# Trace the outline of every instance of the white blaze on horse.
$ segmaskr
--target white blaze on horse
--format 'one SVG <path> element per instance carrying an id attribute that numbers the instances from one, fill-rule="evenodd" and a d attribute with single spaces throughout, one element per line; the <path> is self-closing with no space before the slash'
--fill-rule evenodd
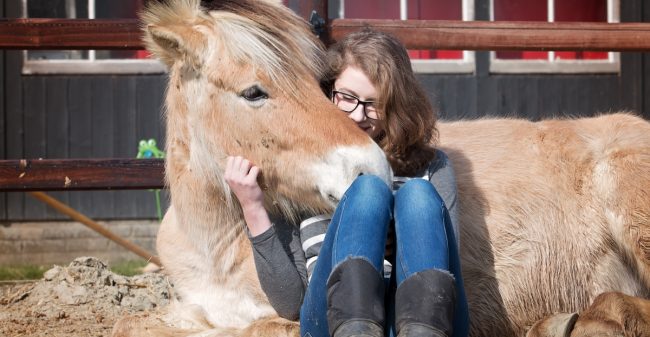
<path id="1" fill-rule="evenodd" d="M 231 0 L 205 1 L 205 9 L 199 0 L 170 0 L 148 6 L 144 16 L 147 47 L 170 68 L 166 101 L 167 139 L 167 179 L 173 200 L 158 235 L 158 253 L 182 300 L 164 320 L 127 318 L 115 325 L 114 336 L 182 335 L 198 331 L 203 336 L 298 336 L 298 324 L 279 318 L 260 287 L 240 209 L 222 178 L 226 155 L 244 155 L 261 168 L 268 210 L 291 217 L 299 211 L 315 212 L 331 209 L 358 173 L 375 174 L 388 181 L 392 177 L 382 151 L 323 95 L 316 79 L 321 75 L 322 49 L 304 22 L 276 1 Z M 532 122 L 510 119 L 439 123 L 441 144 L 455 166 L 459 191 L 461 257 L 470 310 L 472 336 L 523 336 L 536 321 L 559 312 L 575 312 L 585 309 L 601 292 L 616 291 L 647 298 L 650 284 L 650 124 L 637 117 L 621 114 L 588 119 Z"/>

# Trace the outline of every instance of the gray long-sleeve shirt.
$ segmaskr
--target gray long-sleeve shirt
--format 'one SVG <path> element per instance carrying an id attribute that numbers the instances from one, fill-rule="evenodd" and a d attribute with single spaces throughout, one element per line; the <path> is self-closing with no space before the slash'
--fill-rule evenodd
<path id="1" fill-rule="evenodd" d="M 271 304 L 281 317 L 293 320 L 299 319 L 300 307 L 307 287 L 308 277 L 305 254 L 301 242 L 300 233 L 298 229 L 281 220 L 276 220 L 271 228 L 258 236 L 250 238 L 253 248 L 254 259 L 261 285 Z M 458 226 L 457 191 L 453 168 L 445 153 L 439 150 L 436 154 L 436 158 L 422 174 L 416 177 L 428 178 L 441 196 L 447 207 L 453 226 L 457 243 L 459 239 Z"/>

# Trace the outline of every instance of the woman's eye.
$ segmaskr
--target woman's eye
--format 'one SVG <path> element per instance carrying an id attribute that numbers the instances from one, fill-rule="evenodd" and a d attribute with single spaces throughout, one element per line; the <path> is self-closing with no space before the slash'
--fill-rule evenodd
<path id="1" fill-rule="evenodd" d="M 253 85 L 240 93 L 240 96 L 249 101 L 253 102 L 268 98 L 268 94 L 261 88 L 257 85 Z"/>
<path id="2" fill-rule="evenodd" d="M 356 98 L 354 97 L 345 95 L 344 97 L 343 95 L 343 100 L 347 102 L 356 102 Z"/>

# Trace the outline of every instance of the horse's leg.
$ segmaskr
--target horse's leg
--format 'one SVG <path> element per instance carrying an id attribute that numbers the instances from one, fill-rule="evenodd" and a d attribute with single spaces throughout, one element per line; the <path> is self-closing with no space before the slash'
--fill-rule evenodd
<path id="1" fill-rule="evenodd" d="M 299 323 L 278 317 L 270 317 L 255 321 L 243 331 L 240 337 L 298 337 L 300 333 Z"/>
<path id="2" fill-rule="evenodd" d="M 616 292 L 608 292 L 599 295 L 589 307 L 578 315 L 574 314 L 557 314 L 538 321 L 528 333 L 526 337 L 586 337 L 590 336 L 611 337 L 650 336 L 650 300 L 630 296 Z"/>
<path id="3" fill-rule="evenodd" d="M 569 337 L 577 319 L 580 317 L 575 313 L 571 314 L 561 313 L 547 317 L 536 322 L 527 333 L 525 337 Z"/>
<path id="4" fill-rule="evenodd" d="M 170 327 L 163 319 L 164 315 L 142 314 L 137 314 L 123 317 L 114 325 L 111 337 L 239 337 L 242 333 L 242 329 L 226 328 L 186 328 Z"/>
<path id="5" fill-rule="evenodd" d="M 574 328 L 570 337 L 602 336 L 650 336 L 650 301 L 642 298 L 629 296 L 618 292 L 608 292 L 599 295 L 594 301 L 592 305 L 579 315 L 581 316 L 576 323 Z"/>
<path id="6" fill-rule="evenodd" d="M 201 330 L 189 330 L 169 327 L 163 320 L 161 314 L 153 313 L 141 313 L 122 317 L 114 325 L 111 335 L 113 337 L 184 337 L 189 336 L 200 331 Z"/>
<path id="7" fill-rule="evenodd" d="M 299 337 L 299 323 L 291 321 L 278 317 L 271 317 L 258 320 L 251 323 L 248 327 L 243 330 L 223 328 L 213 328 L 201 331 L 186 337 Z"/>

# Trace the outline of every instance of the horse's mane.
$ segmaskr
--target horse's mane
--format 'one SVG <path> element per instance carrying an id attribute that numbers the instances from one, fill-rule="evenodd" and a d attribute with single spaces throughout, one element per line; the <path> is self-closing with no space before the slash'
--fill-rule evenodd
<path id="1" fill-rule="evenodd" d="M 161 25 L 192 25 L 202 22 L 212 22 L 219 31 L 221 47 L 232 56 L 231 60 L 254 66 L 289 93 L 296 95 L 300 92 L 296 86 L 296 78 L 312 77 L 317 80 L 322 76 L 324 69 L 324 51 L 322 45 L 310 31 L 307 23 L 292 13 L 290 9 L 276 2 L 259 0 L 160 0 L 150 1 L 142 16 L 145 23 Z M 157 47 L 148 42 L 150 50 Z"/>

